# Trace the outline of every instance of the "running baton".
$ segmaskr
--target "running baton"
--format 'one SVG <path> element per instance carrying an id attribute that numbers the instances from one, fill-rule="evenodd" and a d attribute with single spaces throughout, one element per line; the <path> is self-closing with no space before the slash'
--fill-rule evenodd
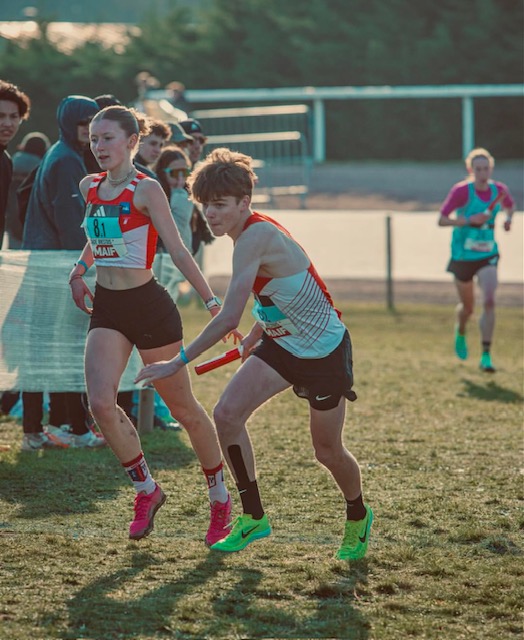
<path id="1" fill-rule="evenodd" d="M 195 371 L 198 376 L 213 370 L 226 364 L 241 358 L 242 354 L 242 344 L 240 346 L 212 358 L 200 364 L 195 366 Z"/>
<path id="2" fill-rule="evenodd" d="M 491 213 L 499 202 L 504 199 L 506 195 L 505 191 L 501 189 L 501 191 L 489 206 L 488 205 L 487 211 Z"/>

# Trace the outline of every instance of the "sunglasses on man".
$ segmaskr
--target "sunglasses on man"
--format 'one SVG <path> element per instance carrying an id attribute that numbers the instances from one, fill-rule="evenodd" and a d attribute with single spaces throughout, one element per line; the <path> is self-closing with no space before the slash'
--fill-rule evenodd
<path id="1" fill-rule="evenodd" d="M 164 172 L 172 178 L 174 179 L 178 179 L 181 177 L 185 177 L 189 176 L 190 172 L 191 171 L 187 168 L 174 169 L 166 168 L 165 167 Z"/>

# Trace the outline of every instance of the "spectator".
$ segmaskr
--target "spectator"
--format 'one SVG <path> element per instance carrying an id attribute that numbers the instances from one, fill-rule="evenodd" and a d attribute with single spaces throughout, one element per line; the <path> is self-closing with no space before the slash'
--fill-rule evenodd
<path id="1" fill-rule="evenodd" d="M 185 95 L 185 86 L 183 83 L 176 81 L 172 81 L 165 86 L 168 95 L 167 100 L 172 106 L 175 109 L 180 112 L 179 120 L 183 120 L 187 119 L 190 109 L 190 105 Z"/>
<path id="2" fill-rule="evenodd" d="M 6 230 L 8 235 L 9 249 L 15 249 L 20 248 L 22 239 L 23 225 L 23 220 L 20 215 L 17 197 L 17 190 L 23 182 L 38 166 L 51 144 L 49 139 L 45 134 L 38 132 L 32 132 L 25 135 L 12 158 L 13 166 L 13 176 L 10 187 L 9 200 L 6 221 Z"/>
<path id="3" fill-rule="evenodd" d="M 121 105 L 121 101 L 116 98 L 113 94 L 102 94 L 94 98 L 94 99 L 98 106 L 100 110 L 108 106 Z"/>
<path id="4" fill-rule="evenodd" d="M 200 267 L 203 263 L 203 245 L 212 243 L 214 239 L 204 216 L 199 206 L 195 202 L 193 209 L 191 221 L 192 235 L 192 253 Z M 187 150 L 191 163 L 193 169 L 200 159 L 202 155 L 207 138 L 204 134 L 202 126 L 198 120 L 191 118 L 178 123 L 185 133 L 191 137 L 192 141 L 188 143 Z"/>
<path id="5" fill-rule="evenodd" d="M 46 153 L 38 169 L 29 201 L 23 234 L 22 249 L 67 250 L 81 249 L 86 241 L 82 225 L 84 214 L 84 203 L 78 184 L 87 173 L 83 157 L 86 146 L 89 142 L 89 122 L 99 109 L 95 101 L 85 96 L 71 95 L 62 100 L 57 111 L 59 139 Z M 86 426 L 88 416 L 83 403 L 81 393 L 50 393 L 52 408 L 49 425 L 45 430 L 42 424 L 43 393 L 39 392 L 23 393 L 24 416 L 23 421 L 24 436 L 22 450 L 33 450 L 55 445 L 81 447 L 98 447 L 106 442 Z M 60 428 L 65 424 L 70 425 L 71 431 Z M 58 423 L 57 415 L 61 416 Z"/>
<path id="6" fill-rule="evenodd" d="M 191 169 L 191 162 L 186 153 L 179 146 L 171 145 L 164 148 L 155 166 L 155 173 L 168 199 L 173 217 L 183 242 L 188 250 L 192 252 L 192 242 L 191 219 L 193 206 L 190 200 L 186 187 L 186 181 Z"/>
<path id="7" fill-rule="evenodd" d="M 204 134 L 202 126 L 198 120 L 190 118 L 191 119 L 183 120 L 178 123 L 183 130 L 187 135 L 191 136 L 192 140 L 191 144 L 189 146 L 189 154 L 193 169 L 195 165 L 200 159 L 203 153 L 207 138 Z"/>
<path id="8" fill-rule="evenodd" d="M 183 149 L 187 153 L 188 145 L 193 142 L 193 137 L 187 134 L 178 123 L 173 123 L 168 123 L 171 130 L 171 137 L 169 142 L 177 145 Z"/>
<path id="9" fill-rule="evenodd" d="M 7 147 L 17 133 L 21 123 L 29 117 L 31 103 L 29 97 L 16 86 L 4 80 L 0 80 L 0 249 L 2 248 L 9 194 L 13 173 L 13 164 L 10 156 L 7 151 Z M 18 398 L 16 392 L 7 391 L 1 394 L 0 413 L 8 413 Z"/>
<path id="10" fill-rule="evenodd" d="M 157 89 L 161 86 L 159 80 L 147 71 L 140 71 L 135 78 L 135 83 L 137 90 L 137 97 L 134 101 L 132 106 L 138 111 L 143 113 L 147 113 L 146 100 L 146 95 L 149 90 L 153 89 Z"/>
<path id="11" fill-rule="evenodd" d="M 148 168 L 152 167 L 159 157 L 163 147 L 170 138 L 172 134 L 170 126 L 161 120 L 149 119 L 150 129 L 150 133 L 140 140 L 139 148 L 135 158 L 135 164 L 138 163 Z"/>
<path id="12" fill-rule="evenodd" d="M 21 123 L 29 117 L 31 103 L 29 97 L 16 86 L 4 80 L 0 80 L 0 250 L 2 245 L 5 228 L 5 219 L 10 185 L 13 173 L 13 167 L 11 158 L 7 151 L 7 147 L 17 133 Z"/>

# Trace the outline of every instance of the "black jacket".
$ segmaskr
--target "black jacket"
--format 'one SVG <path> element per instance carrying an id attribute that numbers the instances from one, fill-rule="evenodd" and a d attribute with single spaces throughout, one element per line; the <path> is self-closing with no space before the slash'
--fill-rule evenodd
<path id="1" fill-rule="evenodd" d="M 0 146 L 0 247 L 1 249 L 5 228 L 5 222 L 9 191 L 9 187 L 12 179 L 12 175 L 13 171 L 11 158 L 4 146 Z"/>

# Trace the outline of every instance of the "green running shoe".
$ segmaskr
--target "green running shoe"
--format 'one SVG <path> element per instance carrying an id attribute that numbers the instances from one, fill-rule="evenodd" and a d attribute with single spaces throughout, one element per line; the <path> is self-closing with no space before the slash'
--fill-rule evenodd
<path id="1" fill-rule="evenodd" d="M 257 520 L 247 513 L 237 517 L 233 523 L 233 527 L 230 533 L 226 537 L 212 545 L 210 549 L 226 552 L 235 552 L 244 549 L 247 545 L 256 540 L 270 535 L 271 529 L 267 516 L 265 514 L 261 519 Z"/>
<path id="2" fill-rule="evenodd" d="M 492 373 L 497 372 L 491 361 L 491 356 L 489 352 L 484 352 L 481 357 L 479 368 L 484 372 Z"/>
<path id="3" fill-rule="evenodd" d="M 358 521 L 347 520 L 345 524 L 345 531 L 342 543 L 335 556 L 341 560 L 357 560 L 363 558 L 367 551 L 371 526 L 373 521 L 373 513 L 371 508 L 365 504 L 366 512 L 366 517 Z"/>
<path id="4" fill-rule="evenodd" d="M 455 352 L 458 358 L 462 360 L 466 360 L 468 356 L 468 351 L 467 346 L 466 339 L 465 335 L 461 335 L 458 331 L 458 327 L 455 327 Z"/>

